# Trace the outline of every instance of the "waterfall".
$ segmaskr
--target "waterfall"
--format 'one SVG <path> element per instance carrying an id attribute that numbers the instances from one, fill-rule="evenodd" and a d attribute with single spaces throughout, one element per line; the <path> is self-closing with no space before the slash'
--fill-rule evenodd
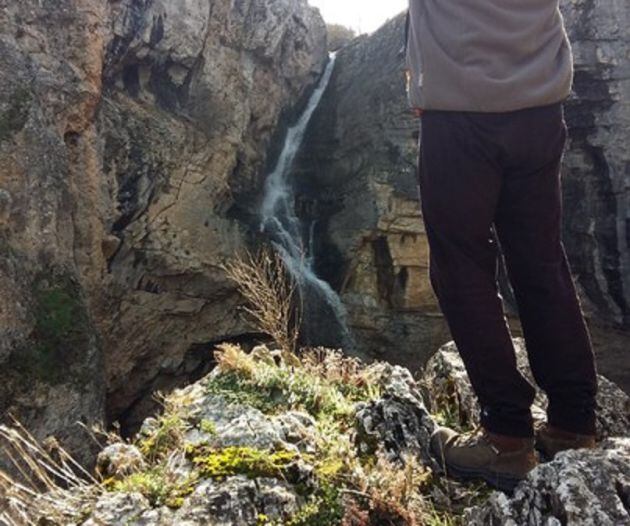
<path id="1" fill-rule="evenodd" d="M 283 147 L 276 164 L 265 180 L 264 196 L 260 211 L 260 230 L 266 234 L 281 257 L 288 270 L 297 283 L 302 300 L 303 330 L 308 344 L 327 345 L 340 345 L 347 350 L 355 349 L 354 341 L 345 321 L 346 315 L 345 309 L 338 295 L 327 282 L 317 276 L 314 269 L 313 239 L 315 222 L 310 225 L 306 242 L 303 238 L 303 227 L 295 212 L 293 185 L 291 179 L 293 164 L 302 144 L 307 126 L 329 83 L 335 64 L 335 54 L 331 53 L 329 61 L 319 82 L 312 94 L 303 113 L 295 124 L 289 128 Z"/>

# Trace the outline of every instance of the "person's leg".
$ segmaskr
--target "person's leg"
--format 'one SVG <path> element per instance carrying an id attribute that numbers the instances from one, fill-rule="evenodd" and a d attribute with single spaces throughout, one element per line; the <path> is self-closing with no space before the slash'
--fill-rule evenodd
<path id="1" fill-rule="evenodd" d="M 502 172 L 497 160 L 499 152 L 492 135 L 477 124 L 487 116 L 453 112 L 426 111 L 421 119 L 422 133 L 418 173 L 423 217 L 430 248 L 430 279 L 481 406 L 481 424 L 490 432 L 517 437 L 530 437 L 533 433 L 530 409 L 535 391 L 517 370 L 514 350 L 497 284 L 497 249 L 491 231 L 502 183 Z"/>
<path id="2" fill-rule="evenodd" d="M 496 220 L 496 229 L 504 254 L 508 273 L 517 302 L 530 362 L 536 381 L 549 397 L 548 419 L 550 424 L 571 432 L 587 434 L 595 434 L 595 396 L 597 385 L 594 359 L 590 339 L 582 313 L 561 237 L 562 222 L 561 161 L 566 138 L 566 129 L 560 105 L 521 111 L 515 116 L 504 134 L 504 160 L 505 176 L 499 199 Z"/>

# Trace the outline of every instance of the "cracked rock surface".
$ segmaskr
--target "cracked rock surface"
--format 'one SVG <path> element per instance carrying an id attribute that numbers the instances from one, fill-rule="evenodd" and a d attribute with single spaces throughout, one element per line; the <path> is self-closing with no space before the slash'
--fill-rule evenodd
<path id="1" fill-rule="evenodd" d="M 616 438 L 605 441 L 594 451 L 579 450 L 559 453 L 553 461 L 541 465 L 531 472 L 527 479 L 518 486 L 511 498 L 502 493 L 494 493 L 484 505 L 468 511 L 465 518 L 466 523 L 475 526 L 500 525 L 505 526 L 535 525 L 554 526 L 564 525 L 617 526 L 630 524 L 630 438 Z"/>

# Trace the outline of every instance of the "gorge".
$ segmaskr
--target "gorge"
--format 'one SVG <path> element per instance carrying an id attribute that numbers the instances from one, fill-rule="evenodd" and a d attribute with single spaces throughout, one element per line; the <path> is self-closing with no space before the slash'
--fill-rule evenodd
<path id="1" fill-rule="evenodd" d="M 0 365 L 0 415 L 16 414 L 39 439 L 54 434 L 86 463 L 94 459 L 92 448 L 75 424 L 115 423 L 134 430 L 156 406 L 152 395 L 197 380 L 212 368 L 212 349 L 224 340 L 252 346 L 263 336 L 237 312 L 244 300 L 220 269 L 223 262 L 278 235 L 269 222 L 261 233 L 260 210 L 264 206 L 265 176 L 276 171 L 282 185 L 269 183 L 267 209 L 282 208 L 282 231 L 296 230 L 282 246 L 310 245 L 302 274 L 341 301 L 353 339 L 360 354 L 401 363 L 415 371 L 450 337 L 428 282 L 428 251 L 419 208 L 416 181 L 417 123 L 406 107 L 402 69 L 403 17 L 396 17 L 374 34 L 360 36 L 337 53 L 334 63 L 328 59 L 325 23 L 305 0 L 191 0 L 180 5 L 166 0 L 56 0 L 52 2 L 0 0 L 0 287 Z M 562 3 L 576 58 L 575 94 L 565 105 L 572 139 L 565 160 L 566 243 L 592 329 L 602 372 L 629 390 L 627 305 L 629 277 L 627 235 L 630 118 L 629 7 L 613 0 L 575 0 Z M 347 345 L 327 315 L 314 323 L 308 340 L 330 346 Z M 288 187 L 282 168 L 283 156 L 294 168 Z M 302 149 L 299 138 L 285 140 L 288 129 L 304 134 Z"/>

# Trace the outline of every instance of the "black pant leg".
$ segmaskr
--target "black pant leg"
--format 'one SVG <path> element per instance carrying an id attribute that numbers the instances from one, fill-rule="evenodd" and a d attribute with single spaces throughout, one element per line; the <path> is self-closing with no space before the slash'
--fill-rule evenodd
<path id="1" fill-rule="evenodd" d="M 514 114 L 509 133 L 505 134 L 504 179 L 497 211 L 496 228 L 504 253 L 508 272 L 517 302 L 531 365 L 536 381 L 549 397 L 548 419 L 553 424 L 565 430 L 590 434 L 595 433 L 595 396 L 597 388 L 597 379 L 591 343 L 562 241 L 562 213 L 561 162 L 566 139 L 566 129 L 560 104 L 547 107 L 525 110 Z"/>
<path id="2" fill-rule="evenodd" d="M 532 436 L 531 406 L 535 390 L 518 371 L 512 342 L 497 284 L 497 247 L 491 230 L 502 185 L 502 169 L 499 162 L 500 152 L 492 135 L 478 125 L 478 119 L 484 119 L 483 115 L 473 117 L 467 113 L 426 111 L 422 118 L 422 134 L 418 174 L 423 216 L 430 248 L 430 276 L 432 285 L 463 360 L 482 409 L 481 422 L 489 431 L 516 436 Z"/>

